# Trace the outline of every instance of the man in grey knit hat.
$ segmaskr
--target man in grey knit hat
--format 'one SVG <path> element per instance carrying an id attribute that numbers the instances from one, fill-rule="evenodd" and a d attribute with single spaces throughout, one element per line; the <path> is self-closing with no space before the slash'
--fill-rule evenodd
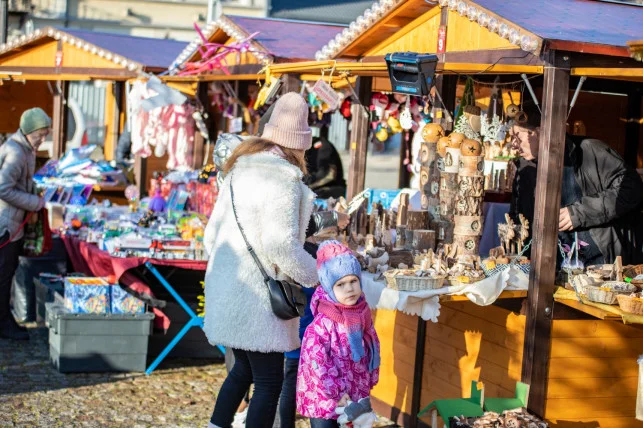
<path id="1" fill-rule="evenodd" d="M 11 315 L 9 302 L 12 280 L 18 265 L 18 260 L 22 246 L 23 229 L 25 217 L 28 212 L 36 212 L 43 208 L 44 200 L 33 192 L 33 178 L 37 151 L 48 135 L 52 122 L 48 115 L 40 108 L 34 108 L 24 112 L 21 117 L 20 127 L 0 148 L 0 338 L 19 340 L 27 340 L 29 336 L 26 329 L 19 326 Z"/>

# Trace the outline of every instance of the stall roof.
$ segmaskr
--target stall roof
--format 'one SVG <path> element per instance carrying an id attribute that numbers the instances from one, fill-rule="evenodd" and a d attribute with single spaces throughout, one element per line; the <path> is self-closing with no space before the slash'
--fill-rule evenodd
<path id="1" fill-rule="evenodd" d="M 348 24 L 359 16 L 372 4 L 372 0 L 317 0 L 313 1 L 307 0 L 272 0 L 270 3 L 270 16 L 274 18 L 279 18 L 303 20 L 313 20 L 317 21 Z"/>
<path id="2" fill-rule="evenodd" d="M 4 74 L 20 80 L 87 80 L 91 78 L 98 79 L 125 80 L 136 76 L 141 72 L 158 72 L 166 69 L 184 43 L 175 41 L 75 30 L 59 29 L 47 26 L 8 44 L 0 45 L 0 75 Z"/>
<path id="3" fill-rule="evenodd" d="M 146 68 L 163 69 L 167 69 L 172 62 L 185 46 L 185 42 L 165 39 L 158 39 L 117 34 L 113 34 L 82 30 L 74 30 L 64 29 L 66 33 L 83 40 L 100 48 L 107 50 L 141 64 L 145 65 Z"/>
<path id="4" fill-rule="evenodd" d="M 211 43 L 219 43 L 223 44 L 230 40 L 241 41 L 246 39 L 254 33 L 258 33 L 251 41 L 251 51 L 258 60 L 265 65 L 274 62 L 283 62 L 307 60 L 313 59 L 315 51 L 320 49 L 326 42 L 334 37 L 343 30 L 345 26 L 325 23 L 268 18 L 258 18 L 222 15 L 215 21 L 210 23 L 203 32 L 205 38 Z M 185 48 L 172 64 L 171 69 L 175 70 L 183 64 L 201 58 L 198 48 L 202 45 L 201 40 L 198 36 Z"/>
<path id="5" fill-rule="evenodd" d="M 467 18 L 473 23 L 498 34 L 516 46 L 538 55 L 545 44 L 554 49 L 585 53 L 618 56 L 628 56 L 627 41 L 643 38 L 643 8 L 638 6 L 589 0 L 535 0 L 516 2 L 508 2 L 504 0 L 440 0 L 430 3 L 423 0 L 381 0 L 350 24 L 350 29 L 327 44 L 316 55 L 317 60 L 342 57 L 358 58 L 374 46 L 392 36 L 399 29 L 433 8 L 444 7 Z M 523 43 L 523 36 L 527 37 L 527 43 Z"/>

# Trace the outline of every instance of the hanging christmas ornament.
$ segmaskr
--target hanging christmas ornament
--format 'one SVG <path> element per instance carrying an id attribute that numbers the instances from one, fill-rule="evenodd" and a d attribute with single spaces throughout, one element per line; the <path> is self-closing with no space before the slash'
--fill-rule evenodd
<path id="1" fill-rule="evenodd" d="M 375 136 L 377 140 L 381 142 L 385 142 L 388 138 L 389 134 L 386 128 L 382 126 L 381 125 L 377 131 L 376 130 Z"/>
<path id="2" fill-rule="evenodd" d="M 389 116 L 388 120 L 387 121 L 388 126 L 392 133 L 395 134 L 402 132 L 403 130 L 399 120 L 394 116 Z"/>
<path id="3" fill-rule="evenodd" d="M 345 99 L 342 104 L 340 108 L 340 112 L 344 118 L 349 119 L 351 118 L 351 103 L 349 99 Z"/>
<path id="4" fill-rule="evenodd" d="M 405 105 L 400 115 L 400 121 L 401 127 L 405 130 L 409 130 L 413 128 L 414 123 L 410 107 L 410 98 L 407 98 Z"/>
<path id="5" fill-rule="evenodd" d="M 520 111 L 520 108 L 516 105 L 512 103 L 507 106 L 506 111 L 506 116 L 511 119 L 514 119 Z"/>
<path id="6" fill-rule="evenodd" d="M 381 118 L 383 117 L 385 108 L 389 105 L 389 101 L 388 97 L 384 94 L 380 92 L 373 95 L 371 102 L 378 117 Z"/>

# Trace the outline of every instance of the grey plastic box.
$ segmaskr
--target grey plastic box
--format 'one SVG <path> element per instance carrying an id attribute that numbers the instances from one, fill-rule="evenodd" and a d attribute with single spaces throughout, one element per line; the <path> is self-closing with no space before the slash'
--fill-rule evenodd
<path id="1" fill-rule="evenodd" d="M 62 372 L 144 371 L 146 367 L 148 340 L 154 315 L 150 313 L 133 315 L 127 314 L 108 314 L 104 315 L 68 313 L 62 305 L 54 303 L 46 303 L 46 318 L 49 331 L 50 359 L 55 367 Z"/>

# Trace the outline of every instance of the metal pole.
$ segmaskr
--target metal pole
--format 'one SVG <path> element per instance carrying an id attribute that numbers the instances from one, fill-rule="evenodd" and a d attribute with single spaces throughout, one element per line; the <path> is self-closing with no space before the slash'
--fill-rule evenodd
<path id="1" fill-rule="evenodd" d="M 0 43 L 7 43 L 8 33 L 8 0 L 0 0 Z"/>

